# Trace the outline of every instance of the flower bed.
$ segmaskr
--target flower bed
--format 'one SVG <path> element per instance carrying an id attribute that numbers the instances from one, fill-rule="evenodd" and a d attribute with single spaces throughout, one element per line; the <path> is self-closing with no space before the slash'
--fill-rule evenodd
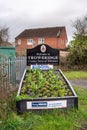
<path id="1" fill-rule="evenodd" d="M 63 74 L 61 70 L 55 71 L 51 69 L 46 71 L 43 71 L 39 69 L 29 69 L 24 72 L 24 73 L 20 83 L 18 92 L 17 97 L 17 110 L 18 112 L 22 112 L 27 111 L 31 109 L 45 109 L 58 108 L 62 108 L 75 107 L 73 106 L 78 107 L 78 100 L 77 96 L 74 91 L 72 87 L 66 78 Z"/>
<path id="2" fill-rule="evenodd" d="M 20 97 L 18 98 L 37 98 L 41 97 L 45 98 L 50 97 L 59 97 L 68 96 L 72 96 L 73 94 L 67 84 L 64 80 L 62 76 L 59 74 L 55 75 L 53 71 L 54 70 L 43 71 L 39 69 L 30 69 L 32 70 L 28 70 L 23 81 L 23 84 L 21 90 Z"/>

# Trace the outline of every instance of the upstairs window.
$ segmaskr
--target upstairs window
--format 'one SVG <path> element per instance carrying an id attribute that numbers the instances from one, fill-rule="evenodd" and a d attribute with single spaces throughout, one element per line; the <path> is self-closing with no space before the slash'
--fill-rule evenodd
<path id="1" fill-rule="evenodd" d="M 33 45 L 34 43 L 33 39 L 27 39 L 27 45 Z"/>
<path id="2" fill-rule="evenodd" d="M 18 45 L 21 45 L 21 39 L 18 39 Z"/>
<path id="3" fill-rule="evenodd" d="M 38 38 L 38 44 L 44 44 L 44 38 Z"/>

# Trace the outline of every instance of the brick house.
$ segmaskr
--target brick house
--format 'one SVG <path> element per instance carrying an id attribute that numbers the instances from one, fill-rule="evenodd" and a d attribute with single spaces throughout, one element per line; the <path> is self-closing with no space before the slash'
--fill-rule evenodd
<path id="1" fill-rule="evenodd" d="M 39 44 L 47 44 L 53 48 L 64 49 L 66 49 L 67 40 L 67 36 L 65 27 L 64 26 L 62 27 L 57 27 L 41 28 L 31 29 L 25 30 L 21 33 L 15 38 L 16 48 L 17 53 L 25 53 L 26 49 L 28 48 L 32 48 L 38 45 Z"/>

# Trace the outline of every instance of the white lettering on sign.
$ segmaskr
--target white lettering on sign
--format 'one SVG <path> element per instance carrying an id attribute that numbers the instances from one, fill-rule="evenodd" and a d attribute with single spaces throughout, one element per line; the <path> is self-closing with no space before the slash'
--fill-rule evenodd
<path id="1" fill-rule="evenodd" d="M 29 61 L 31 58 L 31 60 L 36 59 L 41 59 L 46 60 L 44 59 L 53 60 L 57 60 L 59 58 L 56 56 L 28 56 Z"/>

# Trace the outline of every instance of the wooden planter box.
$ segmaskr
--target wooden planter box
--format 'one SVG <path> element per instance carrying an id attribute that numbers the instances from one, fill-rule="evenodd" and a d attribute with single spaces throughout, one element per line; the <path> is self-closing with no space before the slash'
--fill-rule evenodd
<path id="1" fill-rule="evenodd" d="M 68 86 L 72 93 L 72 96 L 55 97 L 48 97 L 46 98 L 42 97 L 30 99 L 23 99 L 16 102 L 17 112 L 20 113 L 21 113 L 32 110 L 46 110 L 50 109 L 48 110 L 53 109 L 61 109 L 66 108 L 64 109 L 71 108 L 78 108 L 78 98 L 73 88 L 68 80 L 60 69 L 57 70 L 53 72 L 56 73 L 54 74 L 58 73 L 60 74 L 65 82 Z M 23 76 L 22 76 L 18 91 L 17 96 L 18 97 L 19 97 L 21 93 L 21 89 L 23 84 L 23 81 L 27 72 L 27 68 L 24 72 Z"/>

